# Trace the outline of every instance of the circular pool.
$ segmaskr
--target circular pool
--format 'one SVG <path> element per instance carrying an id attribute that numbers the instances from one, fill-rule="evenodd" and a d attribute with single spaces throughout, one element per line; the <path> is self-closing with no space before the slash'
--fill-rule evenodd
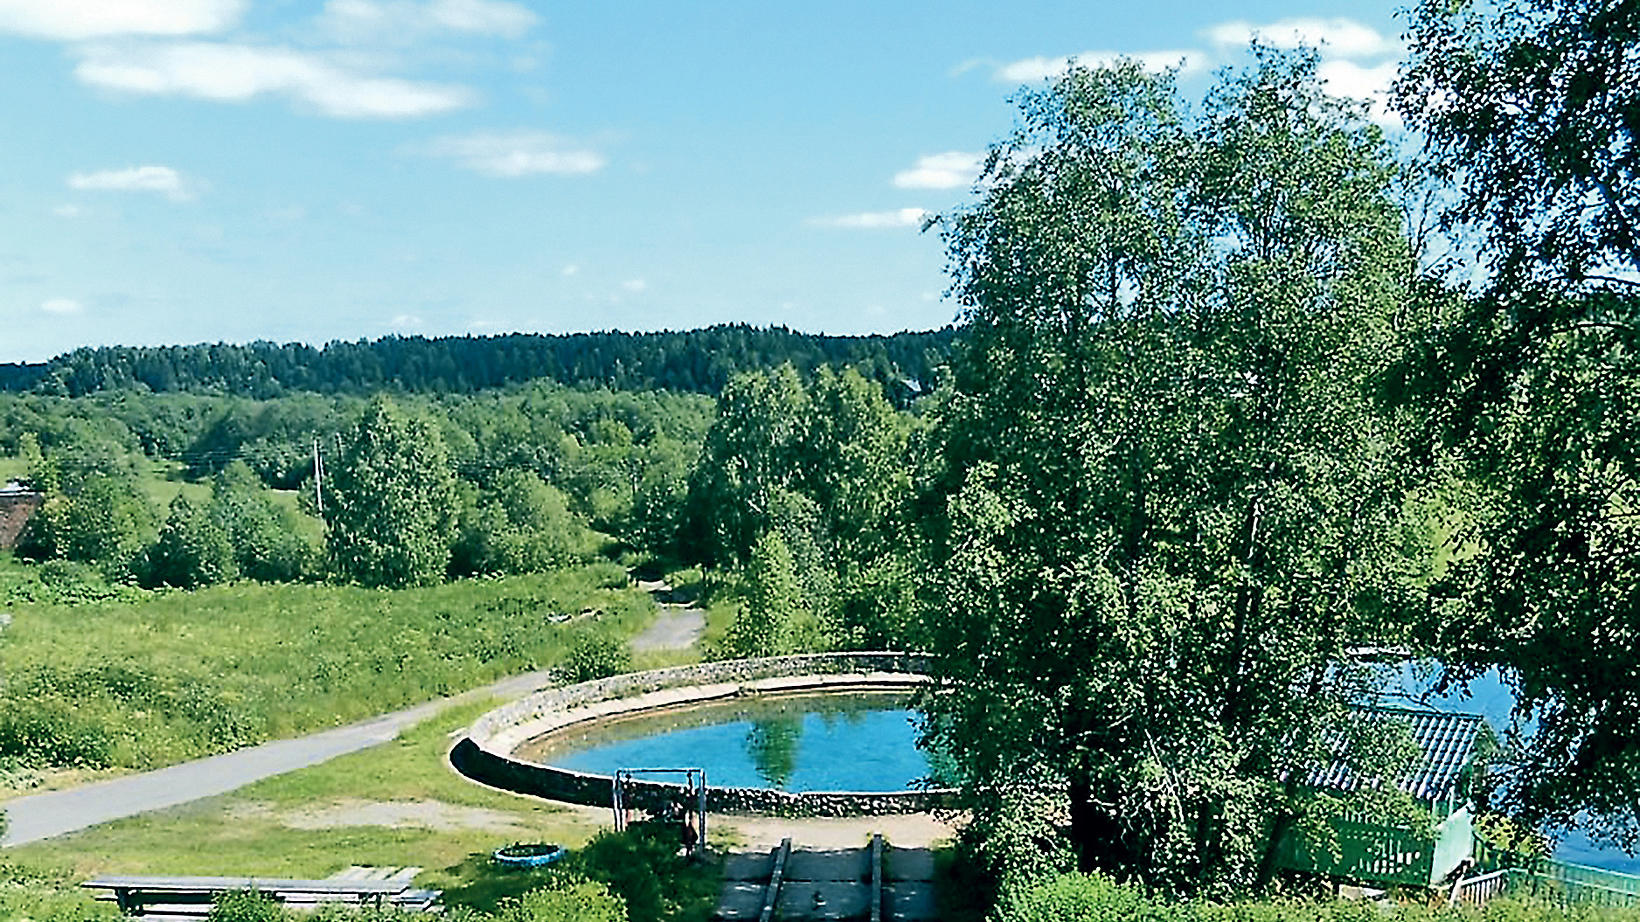
<path id="1" fill-rule="evenodd" d="M 717 812 L 805 816 L 836 816 L 923 812 L 946 804 L 951 791 L 927 786 L 929 763 L 918 748 L 909 697 L 926 679 L 924 658 L 906 653 L 820 654 L 722 662 L 631 674 L 540 692 L 484 715 L 451 751 L 452 764 L 471 779 L 506 790 L 581 804 L 609 807 L 617 769 L 704 767 L 708 782 L 708 808 Z M 662 804 L 675 800 L 681 787 L 664 781 L 639 778 L 626 796 Z"/>
<path id="2" fill-rule="evenodd" d="M 571 727 L 526 742 L 514 754 L 525 761 L 593 774 L 612 775 L 619 769 L 647 766 L 689 766 L 702 768 L 713 785 L 732 787 L 766 787 L 789 792 L 826 791 L 891 792 L 915 788 L 927 779 L 931 771 L 925 754 L 916 747 L 917 730 L 907 694 L 891 692 L 827 692 L 741 698 L 709 704 L 667 709 Z"/>

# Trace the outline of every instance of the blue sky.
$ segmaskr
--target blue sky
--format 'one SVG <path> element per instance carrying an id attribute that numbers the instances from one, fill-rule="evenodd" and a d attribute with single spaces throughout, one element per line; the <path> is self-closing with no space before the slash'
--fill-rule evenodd
<path id="1" fill-rule="evenodd" d="M 0 0 L 0 361 L 39 360 L 80 345 L 356 339 L 388 335 L 681 328 L 738 321 L 844 334 L 929 328 L 952 321 L 938 237 L 918 232 L 919 216 L 964 202 L 979 152 L 1012 125 L 1011 92 L 1062 68 L 1064 58 L 1129 54 L 1157 67 L 1182 64 L 1186 93 L 1199 98 L 1215 69 L 1237 61 L 1253 31 L 1275 44 L 1318 43 L 1334 91 L 1367 98 L 1387 83 L 1399 52 L 1393 6 L 1271 0 L 1238 4 L 1069 2 L 551 3 L 520 0 Z"/>

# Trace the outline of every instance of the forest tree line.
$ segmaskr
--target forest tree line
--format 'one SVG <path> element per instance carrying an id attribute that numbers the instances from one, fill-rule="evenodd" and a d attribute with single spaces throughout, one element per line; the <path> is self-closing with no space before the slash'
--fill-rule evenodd
<path id="1" fill-rule="evenodd" d="M 665 390 L 716 395 L 735 373 L 789 363 L 806 374 L 826 364 L 851 366 L 881 385 L 900 405 L 933 388 L 936 369 L 946 360 L 954 334 L 952 329 L 884 335 L 840 336 L 801 333 L 785 328 L 728 324 L 687 331 L 549 334 L 519 333 L 493 336 L 401 337 L 330 343 L 321 348 L 299 343 L 200 344 L 151 347 L 113 346 L 80 348 L 42 363 L 0 365 L 0 390 L 69 396 L 141 388 L 155 392 L 211 393 L 263 398 L 294 392 L 369 394 L 379 391 L 466 393 L 540 380 L 626 390 Z"/>

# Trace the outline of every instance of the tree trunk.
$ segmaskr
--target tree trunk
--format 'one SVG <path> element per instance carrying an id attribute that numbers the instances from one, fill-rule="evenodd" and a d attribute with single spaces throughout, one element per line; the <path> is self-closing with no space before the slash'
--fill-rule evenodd
<path id="1" fill-rule="evenodd" d="M 1110 813 L 1095 801 L 1092 780 L 1089 772 L 1083 767 L 1072 774 L 1069 785 L 1070 803 L 1070 838 L 1077 857 L 1078 870 L 1084 873 L 1099 871 L 1117 873 L 1131 865 L 1131 859 L 1121 834 L 1121 826 Z"/>

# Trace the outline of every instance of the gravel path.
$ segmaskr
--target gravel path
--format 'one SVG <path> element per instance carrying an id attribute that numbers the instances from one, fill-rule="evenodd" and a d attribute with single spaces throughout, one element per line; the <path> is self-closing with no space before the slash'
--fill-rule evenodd
<path id="1" fill-rule="evenodd" d="M 552 684 L 550 674 L 544 671 L 516 676 L 448 698 L 429 702 L 345 726 L 295 739 L 277 741 L 137 775 L 122 777 L 65 790 L 20 797 L 0 803 L 9 823 L 0 846 L 17 845 L 62 835 L 109 821 L 225 793 L 261 779 L 310 766 L 395 739 L 399 733 L 452 705 L 489 697 L 516 698 Z"/>
<path id="2" fill-rule="evenodd" d="M 637 587 L 646 591 L 657 601 L 658 615 L 654 623 L 631 641 L 634 652 L 669 651 L 690 649 L 703 636 L 706 624 L 704 611 L 694 606 L 693 602 L 686 603 L 675 601 L 677 590 L 663 580 L 638 580 Z"/>

